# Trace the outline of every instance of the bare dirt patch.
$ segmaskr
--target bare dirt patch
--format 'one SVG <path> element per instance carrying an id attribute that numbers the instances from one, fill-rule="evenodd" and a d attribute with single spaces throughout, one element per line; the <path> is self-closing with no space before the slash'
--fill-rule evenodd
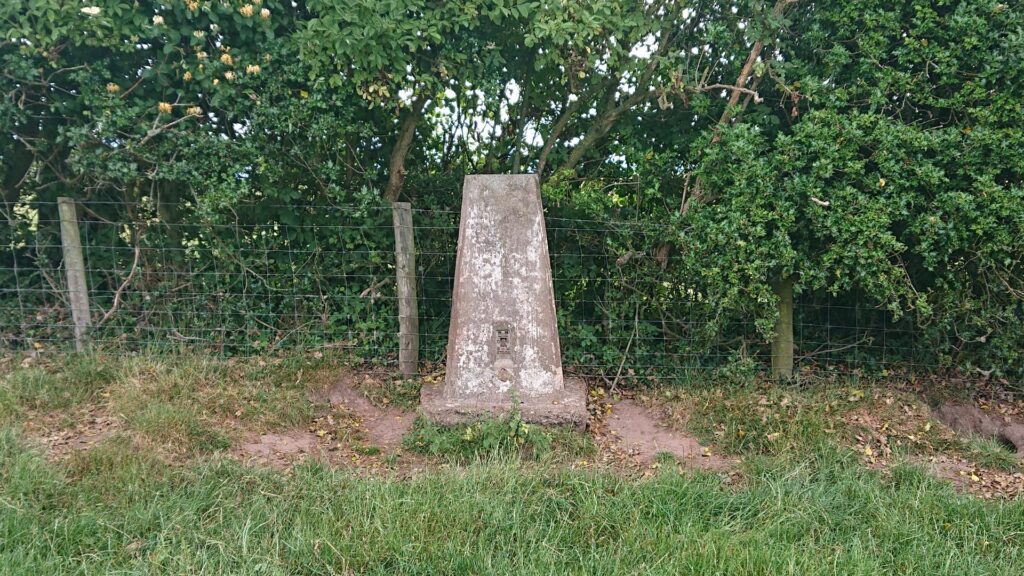
<path id="1" fill-rule="evenodd" d="M 301 459 L 309 455 L 323 453 L 318 446 L 315 435 L 305 430 L 293 430 L 280 433 L 270 433 L 251 437 L 240 444 L 237 450 L 238 455 L 249 461 L 277 468 L 286 468 Z"/>
<path id="2" fill-rule="evenodd" d="M 116 416 L 109 414 L 106 405 L 88 405 L 65 411 L 33 415 L 24 422 L 24 430 L 29 437 L 37 439 L 45 448 L 48 458 L 52 461 L 64 460 L 76 452 L 87 450 L 118 432 L 121 428 L 121 420 Z"/>
<path id="3" fill-rule="evenodd" d="M 392 450 L 400 446 L 403 437 L 410 429 L 416 416 L 415 412 L 402 410 L 394 407 L 381 408 L 371 403 L 356 385 L 355 380 L 359 376 L 347 373 L 327 391 L 327 397 L 332 407 L 345 412 L 353 419 L 355 424 L 362 432 L 362 439 L 366 444 L 388 450 Z M 365 376 L 364 380 L 372 376 Z"/>
<path id="4" fill-rule="evenodd" d="M 1001 498 L 1013 499 L 1024 495 L 1024 472 L 1007 472 L 980 467 L 963 458 L 949 455 L 940 455 L 929 458 L 924 464 L 934 475 L 952 482 L 958 489 L 986 499 Z"/>
<path id="5" fill-rule="evenodd" d="M 417 413 L 391 406 L 380 407 L 371 402 L 360 388 L 373 384 L 373 374 L 345 370 L 339 374 L 330 386 L 309 391 L 308 398 L 315 403 L 327 406 L 307 427 L 269 434 L 251 434 L 233 453 L 242 460 L 284 469 L 310 457 L 321 459 L 333 465 L 351 467 L 367 471 L 388 470 L 410 473 L 417 471 L 422 465 L 421 459 L 402 450 L 401 445 L 404 436 L 412 426 Z"/>
<path id="6" fill-rule="evenodd" d="M 947 403 L 934 410 L 928 409 L 922 398 L 884 394 L 872 399 L 872 404 L 846 414 L 843 419 L 849 430 L 849 442 L 860 456 L 865 466 L 878 470 L 887 470 L 897 459 L 896 452 L 900 452 L 912 462 L 923 466 L 935 476 L 949 481 L 960 491 L 984 498 L 1014 498 L 1024 495 L 1024 473 L 1013 470 L 1002 470 L 978 464 L 963 442 L 973 435 L 1010 441 L 1003 436 L 1018 416 L 1012 409 L 1000 409 L 1005 405 L 985 402 L 971 403 Z"/>
<path id="7" fill-rule="evenodd" d="M 614 466 L 640 472 L 649 472 L 658 467 L 658 454 L 665 453 L 672 455 L 682 468 L 719 471 L 728 471 L 738 463 L 737 459 L 724 457 L 714 453 L 710 448 L 702 445 L 697 438 L 668 423 L 663 411 L 658 406 L 646 406 L 631 398 L 621 397 L 604 401 L 604 395 L 591 394 L 591 410 L 590 431 L 600 450 L 602 460 Z"/>

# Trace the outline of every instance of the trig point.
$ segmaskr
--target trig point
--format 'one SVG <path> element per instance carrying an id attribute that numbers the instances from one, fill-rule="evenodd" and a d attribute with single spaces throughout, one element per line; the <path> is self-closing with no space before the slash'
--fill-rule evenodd
<path id="1" fill-rule="evenodd" d="M 473 175 L 465 177 L 444 385 L 424 385 L 420 402 L 428 418 L 447 425 L 507 414 L 516 402 L 523 419 L 530 422 L 584 427 L 587 415 L 583 382 L 563 377 L 555 312 L 551 270 L 538 179 L 536 175 Z"/>

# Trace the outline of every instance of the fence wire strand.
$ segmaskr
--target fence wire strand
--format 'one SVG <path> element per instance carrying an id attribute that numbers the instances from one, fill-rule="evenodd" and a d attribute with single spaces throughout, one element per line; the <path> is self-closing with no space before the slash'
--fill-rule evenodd
<path id="1" fill-rule="evenodd" d="M 93 346 L 116 349 L 183 348 L 219 354 L 241 355 L 331 349 L 386 366 L 397 364 L 398 318 L 391 207 L 253 204 L 199 212 L 185 221 L 169 223 L 148 203 L 81 202 L 79 220 L 93 325 L 90 335 Z M 769 345 L 754 318 L 727 316 L 699 288 L 676 277 L 656 253 L 625 248 L 652 244 L 647 237 L 666 234 L 668 224 L 546 217 L 563 362 L 568 372 L 587 377 L 662 381 L 708 378 L 722 374 L 764 371 L 770 359 Z M 794 342 L 798 373 L 810 375 L 931 372 L 941 368 L 934 351 L 922 348 L 912 313 L 900 316 L 847 295 L 844 300 L 814 293 L 798 295 L 794 316 Z M 0 347 L 43 354 L 73 344 L 73 324 L 67 299 L 56 203 L 34 202 L 10 228 L 0 263 Z M 447 341 L 460 212 L 414 208 L 421 360 L 426 363 L 443 363 Z M 625 273 L 629 266 L 641 267 L 642 272 Z"/>

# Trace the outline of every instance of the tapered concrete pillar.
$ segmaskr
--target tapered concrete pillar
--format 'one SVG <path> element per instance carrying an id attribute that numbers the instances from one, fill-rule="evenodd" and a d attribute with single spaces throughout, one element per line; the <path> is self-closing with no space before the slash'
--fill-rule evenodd
<path id="1" fill-rule="evenodd" d="M 526 421 L 584 427 L 587 416 L 584 385 L 579 381 L 565 378 L 562 371 L 550 262 L 537 175 L 474 175 L 465 177 L 447 357 L 446 378 L 443 385 L 424 385 L 421 404 L 427 417 L 446 425 L 506 414 L 516 406 Z"/>

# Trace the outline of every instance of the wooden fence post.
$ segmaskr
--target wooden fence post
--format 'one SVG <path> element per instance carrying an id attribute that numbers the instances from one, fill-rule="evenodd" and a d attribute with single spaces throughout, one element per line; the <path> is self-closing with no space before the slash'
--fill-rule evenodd
<path id="1" fill-rule="evenodd" d="M 787 379 L 792 377 L 794 365 L 793 308 L 793 278 L 786 278 L 773 285 L 773 289 L 779 300 L 778 305 L 778 317 L 775 326 L 771 349 L 772 373 L 776 378 Z"/>
<path id="2" fill-rule="evenodd" d="M 395 239 L 396 269 L 396 280 L 398 299 L 400 334 L 399 335 L 399 367 L 402 374 L 408 378 L 415 377 L 418 372 L 418 360 L 419 338 L 414 235 L 411 204 L 407 202 L 396 202 L 392 204 L 393 210 L 393 224 Z"/>
<path id="3" fill-rule="evenodd" d="M 81 352 L 86 348 L 89 328 L 91 323 L 84 260 L 78 224 L 76 204 L 73 199 L 61 196 L 58 200 L 58 206 L 68 300 L 70 304 L 74 326 L 74 334 L 76 351 Z"/>

